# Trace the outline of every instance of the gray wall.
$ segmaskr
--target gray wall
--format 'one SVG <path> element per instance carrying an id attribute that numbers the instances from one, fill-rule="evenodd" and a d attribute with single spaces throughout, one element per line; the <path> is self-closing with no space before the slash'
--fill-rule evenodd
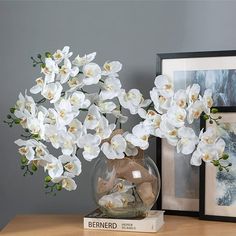
<path id="1" fill-rule="evenodd" d="M 52 51 L 65 45 L 70 45 L 73 51 L 82 54 L 87 52 L 98 51 L 97 62 L 102 63 L 108 59 L 117 59 L 123 63 L 123 70 L 120 74 L 124 87 L 128 89 L 135 87 L 141 89 L 146 96 L 152 86 L 155 75 L 155 53 L 162 52 L 195 51 L 236 49 L 235 17 L 236 1 L 146 1 L 141 1 L 56 1 L 16 1 L 0 2 L 0 105 L 1 109 L 0 118 L 2 120 L 16 100 L 19 92 L 31 87 L 40 72 L 31 66 L 30 56 L 46 50 Z M 0 148 L 0 228 L 6 224 L 14 215 L 26 213 L 82 213 L 87 212 L 94 208 L 90 185 L 90 171 L 93 164 L 83 163 L 83 172 L 78 181 L 78 190 L 74 192 L 63 192 L 55 197 L 45 196 L 43 186 L 43 172 L 41 171 L 34 176 L 23 177 L 19 165 L 17 149 L 13 142 L 20 134 L 20 129 L 15 128 L 11 129 L 1 124 L 0 129 L 1 140 Z M 148 153 L 155 158 L 155 146 L 153 141 Z M 131 123 L 135 122 L 134 118 Z"/>

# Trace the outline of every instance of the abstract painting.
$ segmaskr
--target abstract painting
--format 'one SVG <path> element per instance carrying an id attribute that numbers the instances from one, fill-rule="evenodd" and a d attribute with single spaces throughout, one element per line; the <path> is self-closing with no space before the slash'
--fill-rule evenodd
<path id="1" fill-rule="evenodd" d="M 226 146 L 225 151 L 229 154 L 232 165 L 229 172 L 222 172 L 218 171 L 216 175 L 216 179 L 217 183 L 216 188 L 216 203 L 220 206 L 236 206 L 236 122 L 234 123 L 222 123 L 220 126 L 221 134 L 221 138 L 223 138 L 226 144 Z"/>
<path id="2" fill-rule="evenodd" d="M 229 171 L 220 171 L 210 163 L 207 163 L 203 166 L 201 166 L 201 170 L 200 203 L 200 215 L 201 219 L 212 220 L 231 221 L 236 222 L 236 106 L 232 107 L 218 107 L 219 113 L 216 115 L 222 117 L 219 122 L 219 126 L 205 122 L 205 127 L 214 126 L 218 129 L 219 135 L 225 142 L 225 152 L 229 155 L 229 159 L 225 162 L 225 166 L 229 161 L 233 165 L 229 167 Z M 222 164 L 225 161 L 221 160 Z"/>
<path id="3" fill-rule="evenodd" d="M 227 107 L 236 106 L 236 51 L 217 51 L 213 52 L 171 53 L 157 55 L 157 75 L 162 74 L 168 76 L 173 82 L 175 90 L 185 89 L 195 83 L 199 84 L 202 91 L 209 88 L 213 93 L 214 106 Z M 190 166 L 190 155 L 178 154 L 173 147 L 169 145 L 166 141 L 162 140 L 157 146 L 157 161 L 160 169 L 161 166 L 162 184 L 161 197 L 158 202 L 159 209 L 164 209 L 167 213 L 181 215 L 198 215 L 199 211 L 199 183 L 200 167 Z M 228 189 L 223 192 L 222 187 L 226 182 L 222 180 L 226 177 L 227 173 L 223 174 L 217 174 L 218 182 L 214 189 L 218 189 L 218 193 L 214 195 L 214 199 L 212 199 L 217 206 L 236 203 L 231 198 L 235 191 L 233 185 Z M 197 135 L 200 131 L 200 122 L 198 120 L 192 125 Z M 216 174 L 214 177 L 216 183 Z"/>
<path id="4" fill-rule="evenodd" d="M 174 71 L 174 77 L 173 81 L 175 90 L 185 89 L 195 83 L 199 84 L 201 88 L 201 92 L 207 89 L 211 89 L 213 93 L 214 106 L 225 106 L 236 105 L 236 97 L 232 91 L 236 91 L 236 70 L 195 70 L 193 71 Z M 177 198 L 188 198 L 197 199 L 199 195 L 199 167 L 191 166 L 189 162 L 191 155 L 184 155 L 175 151 L 174 153 L 175 167 L 175 193 Z M 192 127 L 197 135 L 199 134 L 200 130 L 200 122 L 196 120 Z M 220 176 L 222 173 L 218 175 Z"/>
<path id="5" fill-rule="evenodd" d="M 236 88 L 236 69 L 232 69 L 228 70 L 207 70 L 185 71 L 174 71 L 174 85 L 176 90 L 183 88 L 187 88 L 190 85 L 196 83 L 200 85 L 202 91 L 207 89 L 211 89 L 213 93 L 214 106 L 231 106 L 236 105 L 236 98 L 235 94 Z"/>

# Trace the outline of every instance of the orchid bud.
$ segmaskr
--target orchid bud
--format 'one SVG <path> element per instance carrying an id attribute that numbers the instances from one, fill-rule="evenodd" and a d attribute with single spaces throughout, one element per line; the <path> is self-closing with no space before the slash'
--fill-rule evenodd
<path id="1" fill-rule="evenodd" d="M 212 113 L 214 114 L 218 112 L 218 109 L 216 108 L 212 108 L 211 110 L 211 114 Z"/>
<path id="2" fill-rule="evenodd" d="M 50 176 L 46 176 L 45 178 L 45 182 L 50 182 L 52 178 Z"/>

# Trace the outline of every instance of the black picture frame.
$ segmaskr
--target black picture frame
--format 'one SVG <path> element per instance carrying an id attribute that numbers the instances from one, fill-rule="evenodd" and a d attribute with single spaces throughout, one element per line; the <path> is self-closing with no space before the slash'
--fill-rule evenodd
<path id="1" fill-rule="evenodd" d="M 156 76 L 161 75 L 162 73 L 162 68 L 163 60 L 168 59 L 173 59 L 194 58 L 215 57 L 229 57 L 236 56 L 236 50 L 226 50 L 224 51 L 208 51 L 192 52 L 188 52 L 166 53 L 157 53 L 156 58 Z M 157 209 L 161 210 L 165 210 L 165 213 L 171 215 L 193 216 L 199 216 L 200 214 L 200 208 L 201 206 L 199 204 L 199 211 L 188 211 L 172 210 L 168 209 L 168 210 L 162 207 L 162 187 L 160 193 L 158 200 L 157 201 Z M 159 170 L 161 178 L 163 173 L 162 166 L 162 140 L 158 137 L 156 141 L 156 147 L 157 163 Z M 235 67 L 236 69 L 236 64 Z"/>
<path id="2" fill-rule="evenodd" d="M 209 215 L 205 213 L 205 205 L 206 207 L 205 200 L 206 196 L 205 195 L 205 190 L 206 186 L 205 182 L 206 174 L 206 165 L 204 161 L 200 167 L 200 184 L 200 202 L 199 207 L 200 205 L 199 219 L 204 220 L 219 221 L 232 222 L 236 222 L 236 211 L 235 213 L 235 217 L 227 216 L 223 216 Z M 235 118 L 236 116 L 236 106 L 226 107 L 221 107 L 214 107 L 217 108 L 219 113 L 235 113 Z M 205 121 L 202 117 L 201 120 L 201 129 L 206 129 L 206 125 L 207 121 Z"/>

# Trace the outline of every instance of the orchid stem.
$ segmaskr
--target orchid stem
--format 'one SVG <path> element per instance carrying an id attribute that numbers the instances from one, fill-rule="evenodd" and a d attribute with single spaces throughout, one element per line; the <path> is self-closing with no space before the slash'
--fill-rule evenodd
<path id="1" fill-rule="evenodd" d="M 36 102 L 37 104 L 44 103 L 46 100 L 46 98 L 42 98 L 42 99 Z"/>

